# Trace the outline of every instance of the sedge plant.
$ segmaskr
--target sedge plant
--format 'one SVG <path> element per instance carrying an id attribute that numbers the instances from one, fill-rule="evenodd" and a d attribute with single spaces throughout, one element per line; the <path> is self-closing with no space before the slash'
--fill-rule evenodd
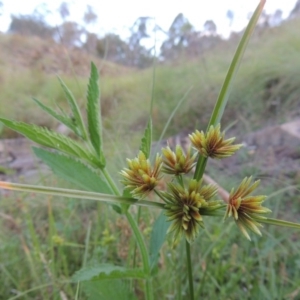
<path id="1" fill-rule="evenodd" d="M 194 282 L 191 259 L 191 246 L 205 227 L 205 219 L 211 217 L 235 222 L 243 235 L 251 241 L 250 232 L 260 235 L 263 224 L 270 224 L 300 229 L 300 224 L 274 219 L 267 216 L 272 211 L 263 205 L 267 196 L 254 194 L 259 182 L 249 177 L 242 179 L 240 185 L 232 188 L 227 199 L 217 199 L 218 186 L 202 182 L 208 158 L 215 159 L 222 159 L 233 155 L 242 145 L 234 143 L 234 138 L 226 138 L 221 129 L 221 120 L 230 92 L 231 87 L 249 39 L 265 3 L 261 0 L 256 9 L 246 29 L 232 61 L 206 130 L 197 130 L 189 135 L 192 147 L 185 151 L 178 145 L 173 151 L 170 147 L 162 148 L 161 152 L 151 156 L 152 128 L 151 112 L 137 157 L 127 160 L 127 166 L 118 173 L 124 190 L 120 190 L 107 168 L 107 164 L 103 147 L 99 82 L 97 67 L 91 62 L 91 71 L 87 90 L 86 123 L 72 93 L 60 78 L 60 82 L 72 113 L 71 116 L 62 111 L 58 112 L 46 106 L 38 100 L 33 99 L 40 108 L 66 126 L 74 133 L 75 138 L 71 138 L 47 129 L 30 124 L 0 118 L 2 124 L 44 147 L 34 149 L 34 153 L 58 175 L 76 185 L 80 190 L 75 190 L 4 182 L 0 182 L 0 188 L 82 199 L 101 201 L 111 204 L 116 213 L 125 216 L 132 230 L 141 257 L 142 265 L 138 268 L 135 263 L 128 267 L 111 264 L 101 264 L 85 267 L 74 274 L 72 281 L 76 283 L 85 282 L 95 283 L 104 280 L 109 280 L 110 284 L 101 284 L 101 292 L 105 294 L 106 289 L 121 279 L 143 281 L 144 294 L 143 299 L 154 299 L 152 280 L 158 263 L 159 252 L 167 236 L 171 239 L 174 248 L 182 238 L 186 241 L 186 258 L 189 299 L 194 299 Z M 153 227 L 149 250 L 136 220 L 129 208 L 134 205 L 142 207 L 161 209 L 163 213 L 158 217 Z M 133 297 L 133 290 L 128 289 L 121 294 L 124 299 Z M 161 179 L 167 182 L 167 188 L 162 188 Z M 149 200 L 149 194 L 156 194 L 154 200 Z M 120 293 L 116 284 L 116 293 Z"/>

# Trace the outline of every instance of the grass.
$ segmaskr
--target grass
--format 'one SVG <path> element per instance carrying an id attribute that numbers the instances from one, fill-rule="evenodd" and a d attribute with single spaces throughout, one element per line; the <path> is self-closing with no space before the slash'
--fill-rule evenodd
<path id="1" fill-rule="evenodd" d="M 132 250 L 131 244 L 128 242 L 132 236 L 127 221 L 115 215 L 105 204 L 96 204 L 92 202 L 15 193 L 2 196 L 0 204 L 1 217 L 0 222 L 1 229 L 0 266 L 1 273 L 0 299 L 16 299 L 19 292 L 19 299 L 63 299 L 62 294 L 68 299 L 75 299 L 76 286 L 68 280 L 73 273 L 85 264 L 113 261 L 119 264 L 126 264 Z M 300 282 L 300 260 L 299 256 L 300 238 L 298 231 L 266 226 L 262 238 L 252 235 L 253 241 L 249 243 L 232 223 L 224 226 L 208 218 L 206 222 L 207 231 L 203 231 L 193 246 L 192 251 L 194 276 L 197 284 L 196 298 L 233 299 L 298 299 Z M 178 290 L 180 283 L 186 282 L 185 275 L 184 242 L 175 249 L 165 244 L 159 264 L 159 271 L 154 278 L 155 297 L 166 299 L 185 299 L 188 287 L 184 285 Z M 274 214 L 289 220 L 299 218 L 300 205 L 297 201 L 300 192 L 293 190 L 271 197 L 266 205 L 272 209 Z M 149 238 L 151 225 L 157 212 L 153 209 L 142 211 L 140 226 Z M 279 188 L 278 181 L 266 180 L 262 191 L 268 193 Z M 239 181 L 232 178 L 226 182 L 221 182 L 226 188 Z M 49 176 L 47 185 L 62 185 Z M 79 299 L 86 299 L 83 293 Z"/>
<path id="2" fill-rule="evenodd" d="M 300 25 L 300 20 L 296 19 L 285 23 L 280 27 L 270 29 L 265 32 L 256 32 L 248 47 L 230 98 L 229 107 L 224 116 L 223 121 L 225 126 L 237 120 L 235 127 L 241 134 L 270 124 L 281 123 L 292 118 L 299 116 L 300 70 L 300 61 L 298 55 L 300 47 L 300 42 L 297 31 Z M 191 59 L 182 56 L 182 61 L 169 65 L 161 65 L 157 66 L 154 96 L 155 100 L 153 117 L 155 138 L 158 138 L 168 118 L 169 114 L 186 92 L 192 87 L 186 99 L 170 125 L 166 135 L 172 135 L 183 129 L 190 130 L 204 126 L 208 120 L 236 46 L 238 41 L 233 38 L 232 42 L 224 41 L 216 48 L 200 57 Z M 151 95 L 152 70 L 128 71 L 121 68 L 117 72 L 115 66 L 109 64 L 103 69 L 101 81 L 102 89 L 102 111 L 105 117 L 104 125 L 109 134 L 116 131 L 120 136 L 126 137 L 139 134 L 144 127 L 147 119 L 147 110 Z M 2 91 L 0 97 L 1 106 L 0 115 L 10 118 L 27 121 L 29 113 L 35 123 L 55 128 L 55 123 L 43 115 L 35 113 L 36 108 L 30 99 L 33 96 L 47 103 L 54 102 L 62 105 L 64 100 L 53 72 L 49 74 L 37 67 L 33 69 L 23 68 L 13 71 L 9 65 L 4 64 L 0 70 L 1 85 Z M 60 75 L 74 93 L 79 100 L 84 98 L 86 80 L 87 76 L 83 71 L 76 72 L 76 64 L 73 71 L 79 75 L 75 78 L 70 66 L 66 68 L 65 74 Z M 67 60 L 73 57 L 72 52 L 68 57 L 61 49 L 62 61 Z M 11 135 L 11 132 L 4 131 L 4 135 Z M 49 56 L 51 66 L 53 57 Z M 96 61 L 101 66 L 101 61 Z M 14 105 L 10 104 L 13 99 Z M 121 74 L 116 77 L 116 73 Z"/>
<path id="3" fill-rule="evenodd" d="M 84 265 L 112 261 L 126 265 L 129 255 L 133 251 L 130 228 L 127 223 L 104 205 L 86 201 L 54 198 L 31 194 L 1 193 L 0 204 L 0 299 L 86 299 L 86 293 L 77 294 L 77 286 L 69 281 L 74 272 Z M 300 234 L 293 230 L 267 226 L 262 238 L 253 236 L 253 242 L 249 243 L 233 225 L 224 226 L 207 219 L 207 231 L 202 232 L 192 249 L 194 275 L 197 283 L 196 298 L 225 299 L 298 299 L 300 295 Z M 298 56 L 300 40 L 296 38 L 299 19 L 270 31 L 267 36 L 253 41 L 247 51 L 224 118 L 226 125 L 238 119 L 238 130 L 244 132 L 272 123 L 280 122 L 299 115 L 300 63 Z M 192 129 L 207 124 L 211 111 L 232 55 L 235 44 L 225 43 L 221 53 L 216 49 L 204 57 L 170 66 L 159 66 L 156 73 L 155 102 L 153 119 L 157 138 L 172 109 L 188 89 L 193 86 L 185 102 L 173 121 L 167 134 L 172 134 L 182 129 Z M 107 159 L 115 158 L 115 163 L 108 167 L 118 171 L 124 164 L 124 159 L 130 152 L 128 145 L 133 148 L 137 145 L 147 119 L 148 104 L 150 100 L 152 71 L 147 70 L 116 77 L 104 76 L 102 80 L 102 94 L 106 145 Z M 4 68 L 1 70 L 2 86 L 0 114 L 8 118 L 12 117 L 21 120 L 48 126 L 55 127 L 51 120 L 34 113 L 36 108 L 29 99 L 32 95 L 41 100 L 50 101 L 63 105 L 63 96 L 54 75 L 46 75 L 40 70 L 24 70 L 17 74 Z M 186 283 L 185 273 L 184 242 L 175 251 L 167 244 L 163 249 L 158 272 L 154 280 L 156 299 L 186 299 L 189 287 L 178 283 Z M 270 198 L 267 204 L 277 216 L 291 221 L 299 219 L 299 190 L 289 189 Z M 297 182 L 274 178 L 264 180 L 263 193 L 269 194 L 276 190 L 283 189 Z M 79 77 L 77 81 L 70 75 L 62 75 L 64 80 L 79 99 L 83 98 L 83 92 L 86 81 Z M 153 210 L 142 211 L 141 226 L 144 232 L 148 234 L 157 212 Z M 232 173 L 220 180 L 220 184 L 229 189 L 237 180 Z M 66 185 L 51 176 L 41 180 L 44 185 Z M 136 295 L 142 287 L 137 283 Z M 6 136 L 12 135 L 7 131 L 3 131 Z M 111 132 L 117 133 L 112 140 Z"/>

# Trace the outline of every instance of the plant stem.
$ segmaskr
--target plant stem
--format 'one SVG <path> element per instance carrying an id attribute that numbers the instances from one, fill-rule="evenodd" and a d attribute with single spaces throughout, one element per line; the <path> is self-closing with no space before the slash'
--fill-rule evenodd
<path id="1" fill-rule="evenodd" d="M 260 219 L 262 218 L 257 218 L 257 221 L 261 223 L 269 224 L 274 225 L 285 227 L 295 228 L 300 229 L 300 224 L 299 224 L 292 222 L 281 220 L 280 219 L 266 218 Z"/>
<path id="2" fill-rule="evenodd" d="M 194 179 L 196 179 L 198 181 L 202 178 L 206 167 L 207 162 L 207 158 L 203 156 L 200 156 L 197 162 L 196 169 L 194 175 Z"/>
<path id="3" fill-rule="evenodd" d="M 135 268 L 136 266 L 136 251 L 137 245 L 135 242 L 134 246 L 133 255 L 133 263 L 132 267 Z M 138 208 L 137 219 L 137 226 L 139 223 L 139 221 L 141 213 L 141 207 Z"/>
<path id="4" fill-rule="evenodd" d="M 150 272 L 151 270 L 150 268 L 149 257 L 145 243 L 142 235 L 138 227 L 138 226 L 133 217 L 128 210 L 125 210 L 125 215 L 129 223 L 134 234 L 139 248 L 142 256 L 144 270 L 147 275 L 150 276 Z M 116 195 L 121 195 L 110 175 L 105 168 L 102 171 L 109 184 Z M 146 299 L 148 300 L 152 300 L 153 298 L 153 294 L 152 279 L 147 277 L 146 282 Z"/>
<path id="5" fill-rule="evenodd" d="M 138 245 L 141 253 L 143 263 L 144 271 L 149 277 L 149 278 L 146 279 L 146 292 L 145 290 L 146 295 L 145 299 L 149 300 L 153 300 L 153 294 L 152 279 L 150 278 L 150 270 L 151 272 L 149 258 L 146 246 L 142 235 L 133 217 L 129 212 L 128 209 L 125 213 L 125 215 L 134 233 Z"/>
<path id="6" fill-rule="evenodd" d="M 143 263 L 144 271 L 147 275 L 148 276 L 150 277 L 150 273 L 151 269 L 150 268 L 149 257 L 145 243 L 142 235 L 138 227 L 138 226 L 133 217 L 128 210 L 125 210 L 125 215 L 128 221 L 135 236 L 136 240 L 137 243 L 141 253 Z M 120 195 L 120 193 L 118 189 L 107 170 L 104 168 L 102 171 L 109 184 L 116 195 Z M 146 292 L 145 290 L 147 300 L 152 300 L 153 298 L 153 294 L 152 279 L 147 277 L 146 282 Z"/>
<path id="7" fill-rule="evenodd" d="M 102 172 L 108 183 L 113 191 L 115 195 L 121 195 L 115 183 L 108 172 L 107 171 L 105 167 L 104 169 L 103 167 Z"/>
<path id="8" fill-rule="evenodd" d="M 59 196 L 77 199 L 86 199 L 104 202 L 113 203 L 133 205 L 152 207 L 157 207 L 164 210 L 165 206 L 163 203 L 145 200 L 138 201 L 137 199 L 126 197 L 112 195 L 92 192 L 79 190 L 48 187 L 32 185 L 24 184 L 20 184 L 0 181 L 0 188 L 11 190 L 22 191 L 44 194 L 55 196 Z"/>
<path id="9" fill-rule="evenodd" d="M 192 269 L 191 256 L 190 249 L 190 245 L 186 240 L 186 252 L 187 262 L 188 274 L 189 286 L 190 298 L 188 299 L 194 300 L 194 295 L 193 278 Z"/>

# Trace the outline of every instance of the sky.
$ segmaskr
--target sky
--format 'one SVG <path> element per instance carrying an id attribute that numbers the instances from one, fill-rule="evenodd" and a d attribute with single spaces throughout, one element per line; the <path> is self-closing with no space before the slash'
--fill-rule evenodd
<path id="1" fill-rule="evenodd" d="M 174 19 L 179 13 L 183 13 L 184 15 L 196 29 L 201 30 L 205 21 L 209 19 L 213 19 L 217 26 L 218 30 L 224 37 L 228 36 L 230 31 L 240 31 L 246 26 L 249 13 L 254 11 L 259 1 L 255 0 L 186 0 L 182 1 L 170 0 L 153 0 L 149 1 L 139 0 L 67 0 L 66 2 L 70 3 L 70 11 L 71 15 L 68 20 L 81 21 L 87 4 L 92 6 L 98 17 L 98 23 L 90 27 L 90 31 L 96 32 L 101 36 L 108 32 L 113 32 L 119 34 L 123 39 L 129 35 L 129 29 L 138 17 L 143 16 L 153 17 L 158 25 L 167 32 Z M 0 17 L 0 31 L 4 32 L 9 28 L 11 14 L 31 14 L 36 6 L 42 3 L 46 3 L 50 11 L 47 21 L 53 25 L 59 25 L 61 22 L 57 10 L 62 0 L 2 0 L 3 4 L 2 13 Z M 266 13 L 273 13 L 277 9 L 283 10 L 283 18 L 287 17 L 297 1 L 298 0 L 267 0 L 265 7 Z M 230 28 L 229 21 L 226 17 L 226 13 L 230 8 L 234 13 L 234 22 Z"/>

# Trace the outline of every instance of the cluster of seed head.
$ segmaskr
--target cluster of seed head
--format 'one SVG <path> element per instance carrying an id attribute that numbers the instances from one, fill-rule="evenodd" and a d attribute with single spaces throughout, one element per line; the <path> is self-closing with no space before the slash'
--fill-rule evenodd
<path id="1" fill-rule="evenodd" d="M 174 152 L 170 147 L 162 148 L 162 156 L 157 154 L 154 162 L 152 166 L 150 161 L 141 150 L 137 157 L 131 160 L 127 159 L 128 167 L 120 172 L 123 178 L 122 182 L 135 198 L 142 199 L 154 190 L 165 203 L 165 214 L 172 223 L 169 230 L 173 235 L 176 242 L 183 234 L 188 242 L 192 242 L 198 235 L 200 228 L 204 226 L 202 215 L 213 215 L 216 211 L 224 206 L 223 201 L 211 200 L 217 194 L 217 187 L 210 185 L 202 185 L 202 180 L 188 179 L 184 176 L 192 171 L 196 164 L 196 159 L 200 156 L 221 159 L 232 155 L 243 145 L 239 144 L 233 145 L 235 138 L 228 139 L 226 140 L 220 130 L 220 125 L 215 127 L 211 125 L 206 133 L 197 130 L 189 136 L 191 143 L 196 151 L 194 153 L 190 146 L 185 153 L 181 146 L 177 145 Z M 225 217 L 233 216 L 237 224 L 245 236 L 250 239 L 247 229 L 254 231 L 256 233 L 260 234 L 258 227 L 261 226 L 259 222 L 260 214 L 269 212 L 269 210 L 261 206 L 265 196 L 250 196 L 250 193 L 258 186 L 259 182 L 256 182 L 251 185 L 251 178 L 245 178 L 236 191 L 233 189 L 228 200 Z M 157 189 L 163 173 L 173 176 L 172 180 L 167 186 L 167 191 L 160 191 Z"/>

